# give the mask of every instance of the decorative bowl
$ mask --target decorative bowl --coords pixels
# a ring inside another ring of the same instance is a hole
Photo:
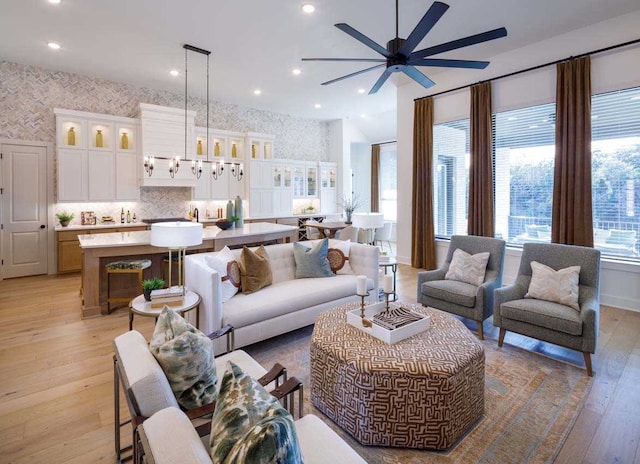
[[[229,229],[234,223],[233,221],[224,219],[220,219],[215,222],[215,225],[219,228],[223,230]]]

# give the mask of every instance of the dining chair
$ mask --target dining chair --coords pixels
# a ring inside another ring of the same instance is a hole
[[[374,238],[374,243],[377,244],[380,242],[381,250],[383,247],[383,242],[387,242],[389,247],[389,251],[391,251],[391,244],[390,240],[391,236],[393,223],[391,222],[385,222],[383,228],[376,228]]]

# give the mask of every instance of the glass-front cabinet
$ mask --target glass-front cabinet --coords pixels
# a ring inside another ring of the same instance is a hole
[[[306,197],[311,198],[317,197],[318,169],[316,166],[306,166]]]
[[[305,184],[306,186],[305,175],[305,166],[301,165],[293,166],[293,194],[294,198],[304,198],[306,195]]]

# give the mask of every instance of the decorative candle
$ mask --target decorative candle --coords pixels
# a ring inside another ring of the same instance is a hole
[[[356,291],[357,295],[366,295],[366,283],[367,277],[364,275],[359,275],[357,276],[357,280]]]
[[[392,275],[390,274],[388,275],[384,275],[383,278],[383,289],[384,293],[393,293],[393,284]]]

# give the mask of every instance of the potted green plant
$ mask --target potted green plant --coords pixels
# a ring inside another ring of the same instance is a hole
[[[142,281],[142,285],[144,297],[146,301],[151,301],[151,294],[152,290],[159,289],[163,288],[165,284],[165,280],[155,277],[154,278]]]
[[[344,221],[348,224],[351,224],[352,220],[352,215],[354,211],[362,205],[362,204],[357,194],[350,196],[343,196],[341,201],[340,201],[339,205],[344,211],[346,220]]]
[[[67,227],[72,219],[74,218],[74,213],[60,212],[56,214],[56,216],[59,221],[61,226],[63,227]]]

